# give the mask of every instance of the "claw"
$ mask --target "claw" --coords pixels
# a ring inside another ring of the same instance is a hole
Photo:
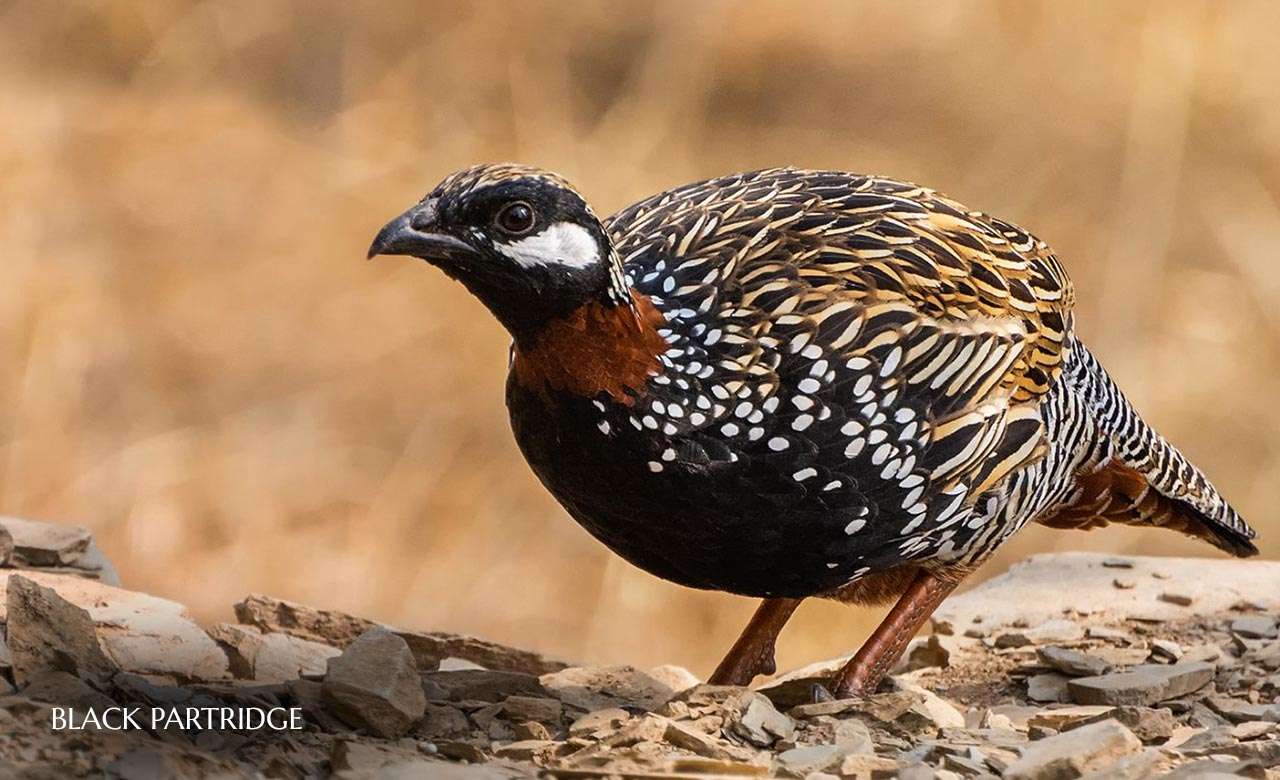
[[[812,683],[810,690],[811,696],[813,703],[820,703],[837,700],[836,698],[827,687],[820,683]]]

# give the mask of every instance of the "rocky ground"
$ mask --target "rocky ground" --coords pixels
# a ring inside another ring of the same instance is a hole
[[[1280,563],[1065,555],[1038,556],[946,604],[882,693],[861,699],[829,700],[817,686],[840,659],[799,670],[749,689],[707,686],[685,669],[578,666],[470,637],[386,627],[354,616],[251,595],[234,607],[237,622],[200,627],[176,603],[119,588],[115,573],[83,529],[0,519],[0,778],[85,776],[150,777],[233,777],[644,778],[1031,778],[1280,777]]]

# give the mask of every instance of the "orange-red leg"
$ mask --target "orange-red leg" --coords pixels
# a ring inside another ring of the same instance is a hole
[[[881,681],[902,655],[908,643],[938,606],[958,585],[960,577],[939,577],[921,569],[886,617],[853,657],[833,678],[832,691],[837,698],[873,693]]]
[[[756,676],[772,674],[776,671],[775,652],[776,640],[782,629],[800,603],[801,599],[781,598],[771,598],[763,601],[738,639],[710,677],[709,683],[715,685],[749,685]]]

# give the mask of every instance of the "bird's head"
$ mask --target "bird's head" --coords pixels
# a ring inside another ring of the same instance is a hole
[[[630,300],[620,263],[608,235],[584,199],[560,176],[530,167],[508,164],[474,166],[448,176],[418,203],[380,229],[369,250],[369,255],[406,255],[422,258],[462,283],[491,310],[518,342],[537,333],[542,326],[586,304],[627,305]]]

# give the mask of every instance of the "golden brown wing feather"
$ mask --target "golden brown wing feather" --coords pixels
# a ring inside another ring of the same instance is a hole
[[[861,421],[852,413],[847,457],[871,459],[864,469],[902,462],[883,490],[898,489],[922,520],[901,530],[899,538],[927,536],[1015,469],[1036,459],[1044,450],[1038,404],[1058,376],[1068,348],[1074,293],[1066,273],[1046,245],[1019,228],[963,206],[927,188],[887,179],[832,172],[781,169],[737,175],[681,187],[638,203],[606,221],[629,278],[640,291],[653,295],[674,320],[716,313],[714,332],[691,337],[706,358],[740,377],[727,385],[731,394],[749,382],[767,397],[790,375],[802,393],[811,374],[815,397],[866,411]],[[897,417],[885,435],[893,450],[875,433],[886,412]]]

